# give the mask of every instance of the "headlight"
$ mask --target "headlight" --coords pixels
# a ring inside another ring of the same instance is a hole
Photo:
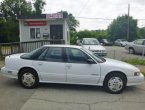
[[[140,72],[134,72],[134,76],[140,76]]]

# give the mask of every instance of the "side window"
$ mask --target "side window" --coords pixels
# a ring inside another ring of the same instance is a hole
[[[136,39],[135,44],[139,45],[143,45],[143,40],[137,40]]]
[[[35,28],[30,28],[30,37],[31,39],[35,39]]]
[[[145,39],[143,44],[144,46],[145,44]]]
[[[66,50],[68,61],[68,62],[73,63],[87,63],[87,58],[88,60],[89,56],[80,50],[78,49],[71,48],[67,48]]]
[[[58,62],[63,62],[63,55],[62,48],[58,47],[50,47],[47,51],[45,55],[40,56],[42,60],[43,57],[43,60],[47,61]]]
[[[40,28],[30,28],[30,38],[33,39],[40,38],[41,36],[40,32]]]
[[[41,37],[40,32],[40,28],[36,28],[36,38],[40,38]]]

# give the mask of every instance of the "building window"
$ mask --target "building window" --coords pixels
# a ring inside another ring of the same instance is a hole
[[[30,37],[31,39],[40,38],[41,37],[40,32],[40,28],[30,28]]]

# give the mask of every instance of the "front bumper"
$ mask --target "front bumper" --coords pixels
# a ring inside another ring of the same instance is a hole
[[[127,86],[139,85],[140,84],[144,82],[144,76],[141,72],[140,76],[135,76],[126,78],[128,79]]]
[[[17,75],[18,71],[13,70],[5,68],[7,67],[2,67],[1,70],[2,75],[8,77],[12,78],[16,78],[17,80]]]

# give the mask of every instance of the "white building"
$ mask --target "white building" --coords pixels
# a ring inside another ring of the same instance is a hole
[[[68,23],[68,15],[66,13],[58,12],[60,13],[47,14],[35,15],[29,16],[25,16],[21,15],[19,18],[20,37],[20,43],[27,42],[44,41],[50,41],[50,45],[51,44],[51,40],[57,40],[63,41],[64,44],[70,44],[69,28]],[[61,43],[63,42],[58,42]]]

